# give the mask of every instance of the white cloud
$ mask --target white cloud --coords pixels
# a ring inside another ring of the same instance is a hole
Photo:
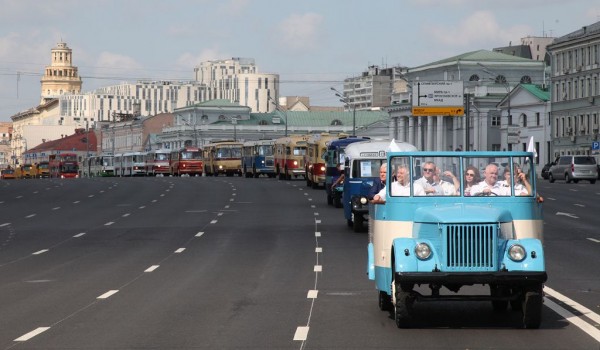
[[[432,38],[434,42],[438,42],[445,46],[488,48],[499,46],[508,46],[512,40],[513,45],[519,44],[520,37],[532,32],[531,27],[524,25],[518,25],[510,27],[503,27],[499,25],[492,12],[486,11],[478,11],[461,21],[455,26],[436,26],[427,25],[424,29]]]
[[[184,53],[178,58],[176,62],[179,68],[192,71],[193,67],[197,66],[199,64],[204,61],[213,60],[219,60],[232,58],[233,56],[227,53],[222,52],[215,48],[211,48],[209,49],[203,49],[200,53],[196,54],[190,53]]]
[[[277,39],[282,46],[296,52],[305,51],[312,51],[316,49],[320,46],[320,41],[322,37],[321,28],[323,20],[323,16],[315,13],[309,13],[301,15],[294,14],[280,22],[276,32],[280,34]]]

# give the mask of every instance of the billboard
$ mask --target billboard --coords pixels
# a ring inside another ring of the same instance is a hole
[[[437,116],[441,115],[460,116],[464,116],[464,90],[462,81],[422,81],[413,85],[412,112],[413,116]]]

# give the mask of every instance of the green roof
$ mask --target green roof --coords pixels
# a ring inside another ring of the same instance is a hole
[[[529,59],[515,56],[493,51],[485,50],[479,50],[465,53],[455,56],[423,65],[417,67],[413,67],[413,69],[435,65],[439,65],[453,63],[460,61],[485,62],[530,62],[533,60]]]
[[[240,104],[236,102],[231,102],[230,100],[226,99],[214,99],[195,104],[194,106],[199,107],[240,107]]]
[[[338,125],[351,126],[353,123],[353,111],[346,112],[328,111],[287,111],[288,112],[258,113],[251,113],[249,120],[238,120],[237,125],[258,125],[262,124],[267,125],[285,125],[287,117],[288,126],[303,127],[325,127],[333,125],[336,120]],[[356,110],[356,126],[366,126],[381,121],[390,119],[388,113],[381,111],[360,111]],[[221,120],[212,124],[230,124],[231,120]],[[280,117],[280,123],[273,124],[273,117]]]
[[[526,90],[539,99],[543,101],[549,101],[550,99],[550,91],[541,89],[540,86],[533,84],[520,84],[521,87]]]

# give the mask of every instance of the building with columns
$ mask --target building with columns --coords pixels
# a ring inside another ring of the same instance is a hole
[[[546,82],[544,62],[527,59],[485,50],[479,50],[452,57],[420,66],[406,69],[401,78],[408,83],[409,89],[406,93],[395,94],[391,106],[385,109],[390,113],[390,138],[411,143],[423,150],[445,151],[458,149],[467,150],[519,150],[525,135],[511,143],[502,138],[502,128],[508,128],[508,124],[503,124],[501,120],[508,120],[511,113],[511,108],[503,109],[498,106],[502,99],[519,84],[524,83],[545,86]],[[419,81],[463,81],[466,100],[465,116],[457,117],[444,116],[414,117],[411,112],[414,85]]]

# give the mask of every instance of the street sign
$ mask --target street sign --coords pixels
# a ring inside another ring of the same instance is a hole
[[[520,137],[518,135],[514,136],[512,135],[508,135],[507,139],[507,143],[510,144],[516,144],[520,143]]]
[[[592,148],[590,149],[595,150],[597,151],[600,150],[600,143],[599,141],[596,141],[592,142]]]
[[[463,94],[464,90],[462,81],[424,81],[416,83],[416,95],[413,89],[412,108],[412,113],[416,116],[428,116],[445,115],[460,116],[464,115],[464,107]]]
[[[438,116],[440,115],[445,116],[464,116],[464,107],[412,107],[412,116]]]

